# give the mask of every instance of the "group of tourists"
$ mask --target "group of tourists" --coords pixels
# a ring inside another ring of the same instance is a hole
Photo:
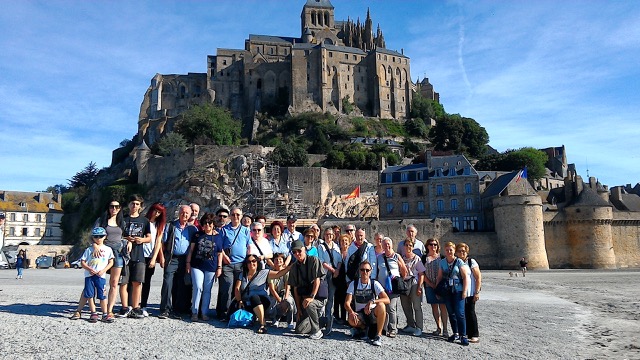
[[[474,303],[478,302],[482,284],[481,274],[477,262],[468,256],[470,248],[465,244],[445,243],[442,255],[438,239],[418,240],[416,226],[408,225],[405,237],[395,247],[392,238],[375,233],[372,243],[367,240],[365,230],[350,224],[342,231],[340,226],[326,227],[323,232],[315,223],[301,233],[296,229],[297,216],[289,215],[285,222],[273,221],[268,226],[266,217],[245,215],[240,208],[221,208],[214,212],[201,214],[198,204],[180,205],[177,220],[167,222],[166,208],[160,203],[153,203],[142,217],[143,198],[135,194],[129,199],[127,216],[123,216],[120,202],[112,199],[92,231],[93,245],[87,248],[81,258],[85,274],[85,284],[78,306],[71,319],[80,319],[86,302],[90,309],[89,322],[112,322],[118,317],[144,318],[150,315],[147,308],[151,278],[158,263],[163,270],[159,319],[181,318],[188,313],[192,322],[212,320],[228,321],[241,312],[251,312],[258,334],[267,334],[269,327],[286,327],[300,334],[308,334],[310,339],[319,339],[331,333],[335,324],[350,326],[352,337],[369,340],[373,345],[380,346],[383,336],[395,337],[401,332],[420,337],[425,331],[422,303],[424,298],[431,307],[436,329],[429,334],[465,345],[480,341]],[[218,281],[218,295],[215,301],[215,312],[211,311],[212,287]],[[406,325],[399,330],[398,306],[405,313]],[[100,302],[103,317],[98,317],[94,297]],[[114,316],[114,307],[119,294],[121,308]]]

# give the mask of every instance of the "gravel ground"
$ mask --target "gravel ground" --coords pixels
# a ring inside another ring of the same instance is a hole
[[[24,280],[15,280],[15,270],[0,270],[0,357],[4,359],[114,358],[125,359],[154,358],[248,358],[327,359],[396,358],[522,359],[640,359],[640,305],[640,271],[618,271],[560,270],[529,272],[526,278],[509,276],[507,271],[485,271],[482,295],[477,307],[480,329],[480,343],[465,347],[425,334],[419,338],[403,334],[394,339],[384,337],[382,347],[375,347],[365,342],[349,339],[347,328],[338,326],[332,335],[316,342],[285,330],[271,328],[268,335],[259,335],[248,329],[228,329],[221,322],[193,323],[187,320],[161,320],[155,317],[143,319],[119,319],[114,323],[89,323],[86,319],[72,322],[68,319],[76,305],[83,283],[83,271],[70,269],[26,270]],[[155,274],[150,301],[153,313],[157,314],[161,281],[161,275]],[[426,333],[435,330],[430,308],[424,305]],[[406,325],[400,309],[399,327]]]

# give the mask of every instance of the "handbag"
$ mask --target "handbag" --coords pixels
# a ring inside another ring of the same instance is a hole
[[[413,283],[413,277],[407,278],[409,279],[404,279],[400,276],[393,277],[390,273],[385,281],[385,288],[389,286],[391,293],[401,295],[410,295],[411,287]],[[388,262],[387,257],[384,254],[383,257],[388,272],[390,268]]]
[[[246,310],[242,309],[238,309],[231,315],[229,320],[228,327],[247,327],[251,325],[253,321],[253,314]]]
[[[435,288],[436,295],[439,297],[444,297],[453,294],[455,291],[455,286],[450,285],[449,279],[451,279],[452,274],[456,264],[458,258],[456,257],[453,264],[449,270],[448,276],[446,278],[442,278]]]

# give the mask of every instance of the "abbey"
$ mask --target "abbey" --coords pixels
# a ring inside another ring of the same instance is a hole
[[[378,25],[374,35],[373,22],[368,11],[364,22],[348,20],[339,22],[334,19],[334,8],[329,0],[307,0],[301,12],[300,38],[268,35],[251,35],[245,40],[244,49],[217,49],[217,54],[208,56],[207,73],[190,73],[186,75],[155,75],[142,103],[139,120],[139,131],[149,143],[154,143],[157,136],[171,128],[171,120],[193,104],[214,103],[230,110],[234,116],[244,120],[245,128],[252,127],[255,112],[298,113],[308,111],[340,113],[346,104],[355,112],[367,116],[404,120],[408,116],[413,92],[417,90],[410,77],[410,59],[401,52],[387,49],[382,31]],[[430,97],[438,96],[431,89]]]

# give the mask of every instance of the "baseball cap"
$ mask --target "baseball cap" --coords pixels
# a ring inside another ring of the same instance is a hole
[[[0,213],[0,219],[5,219],[5,214],[1,212]]]
[[[296,215],[292,214],[290,214],[289,216],[288,214],[287,221],[297,221],[297,219]]]
[[[304,248],[305,247],[302,241],[298,240],[295,240],[292,244],[291,250],[300,250]]]
[[[99,237],[106,236],[107,234],[105,229],[101,227],[95,227],[92,231],[92,237]]]

